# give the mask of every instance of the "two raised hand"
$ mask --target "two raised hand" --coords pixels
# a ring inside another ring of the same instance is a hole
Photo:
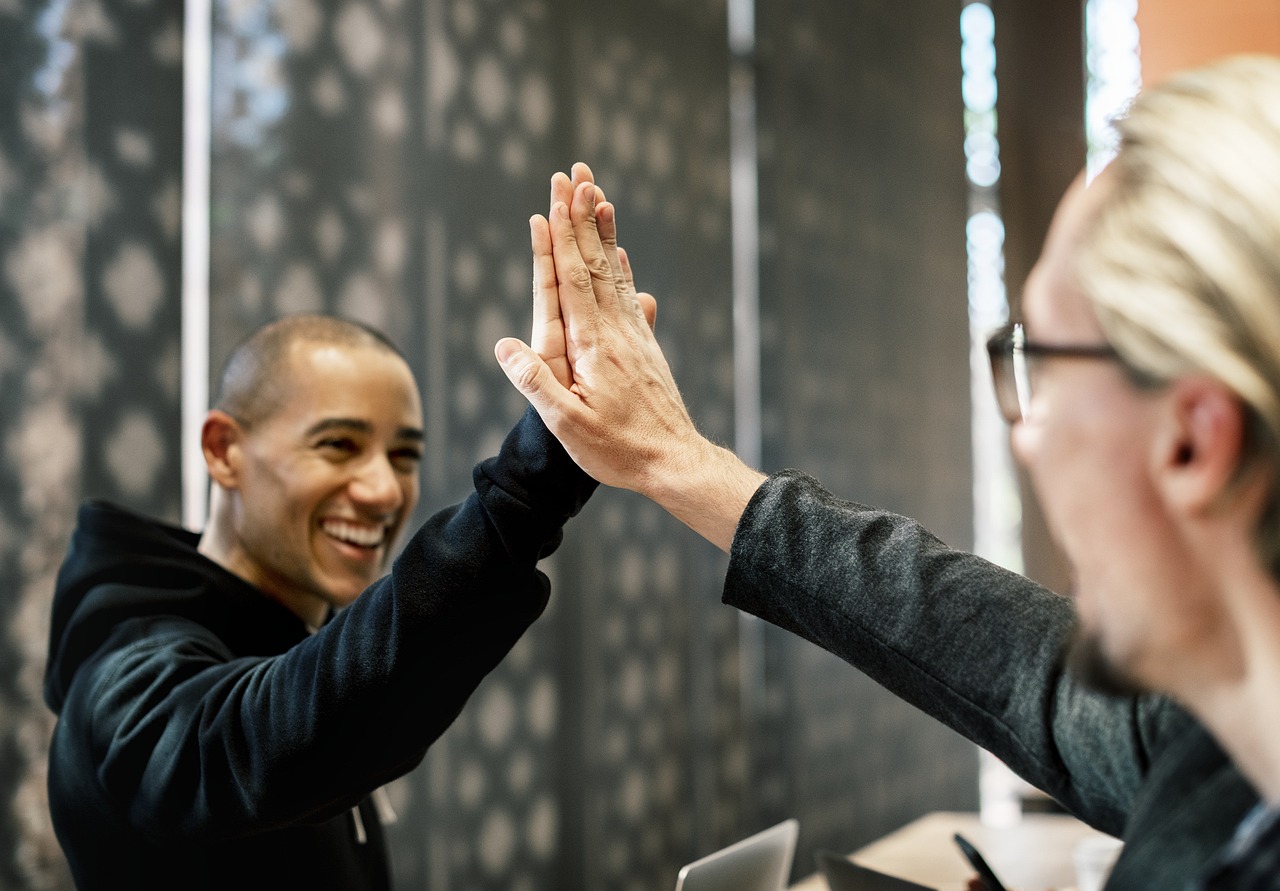
[[[599,482],[636,491],[653,499],[700,533],[727,550],[743,508],[763,477],[697,433],[651,327],[656,306],[651,296],[637,292],[627,256],[617,246],[615,209],[595,184],[586,165],[574,165],[572,177],[553,176],[550,218],[535,216],[530,221],[535,275],[534,350],[514,338],[503,338],[494,351],[509,379],[528,399],[573,459]]]
[[[572,178],[558,173],[552,180],[550,219],[537,215],[530,220],[534,270],[534,351],[511,337],[497,343],[496,353],[511,381],[529,398],[550,428],[584,469],[606,484],[642,491],[655,465],[662,465],[672,444],[699,438],[648,323],[657,305],[650,296],[637,294],[623,253],[618,250],[614,210],[594,183],[587,165],[574,165]]]

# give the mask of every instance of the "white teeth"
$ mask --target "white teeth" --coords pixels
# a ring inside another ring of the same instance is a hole
[[[381,545],[385,536],[385,527],[379,526],[372,527],[339,520],[330,519],[323,522],[323,528],[327,534],[342,541],[362,547],[371,548]]]

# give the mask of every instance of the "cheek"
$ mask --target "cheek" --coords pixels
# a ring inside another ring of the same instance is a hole
[[[418,502],[420,493],[420,478],[416,475],[401,480],[402,500],[403,498],[402,517],[407,518],[412,514]]]
[[[1027,472],[1036,497],[1051,523],[1057,515],[1070,512],[1075,502],[1086,495],[1082,489],[1089,489],[1091,479],[1084,467],[1087,453],[1084,448],[1087,444],[1078,441],[1070,429],[1058,429],[1040,420],[1017,423],[1011,431],[1010,445],[1014,457]]]
[[[1038,434],[1038,429],[1030,426],[1024,422],[1018,422],[1013,425],[1010,432],[1010,448],[1014,458],[1020,465],[1029,470],[1037,450]]]

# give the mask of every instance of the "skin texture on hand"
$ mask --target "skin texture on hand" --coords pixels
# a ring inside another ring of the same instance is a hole
[[[651,327],[657,307],[651,296],[637,292],[627,256],[617,245],[615,210],[594,183],[587,165],[575,165],[572,178],[559,174],[552,178],[550,219],[535,215],[530,221],[534,274],[534,350],[511,337],[498,342],[494,352],[511,382],[526,396],[575,461],[600,482],[635,491],[649,497],[722,549],[728,550],[741,512],[764,477],[700,435],[694,425]]]

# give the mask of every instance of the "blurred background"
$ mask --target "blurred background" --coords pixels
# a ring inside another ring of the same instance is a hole
[[[69,889],[70,883],[48,820],[43,777],[52,718],[40,698],[51,589],[81,498],[103,497],[198,529],[206,496],[195,432],[213,374],[238,339],[269,318],[296,311],[338,312],[385,329],[406,351],[422,386],[428,427],[422,514],[466,496],[472,463],[491,453],[524,406],[491,358],[497,338],[529,333],[528,215],[546,211],[549,174],[585,159],[615,204],[640,285],[660,299],[658,334],[700,427],[766,471],[799,466],[839,495],[916,516],[941,537],[1060,587],[1063,572],[1010,463],[990,399],[981,341],[1009,314],[1058,198],[1078,169],[1107,155],[1106,122],[1145,80],[1235,49],[1280,50],[1280,10],[1272,0],[1041,0],[912,0],[506,0],[131,0],[0,0],[0,816],[0,889]],[[811,872],[816,848],[851,850],[929,810],[1019,807],[972,746],[883,692],[833,656],[719,604],[725,557],[641,498],[610,490],[595,497],[546,568],[555,584],[551,607],[415,771],[389,788],[401,819],[391,833],[399,889],[671,889],[679,865],[791,815],[802,825],[795,875]]]

